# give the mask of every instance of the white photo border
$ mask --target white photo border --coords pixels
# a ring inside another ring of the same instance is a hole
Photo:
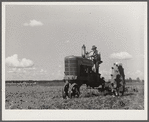
[[[147,2],[99,2],[2,2],[2,120],[147,120],[148,108],[148,97],[147,99],[148,93],[148,85],[147,80],[148,82],[148,74],[147,70],[148,66],[147,61],[148,57],[147,53],[148,49],[147,38]],[[138,5],[143,4],[146,8],[146,13],[145,11],[146,16],[145,23],[145,27],[144,27],[146,34],[145,32],[144,38],[145,36],[144,45],[144,52],[145,56],[144,65],[144,73],[145,77],[144,82],[144,92],[145,90],[144,99],[144,110],[9,110],[5,109],[5,32],[5,6],[8,5],[49,5],[47,4],[52,5],[119,5],[124,4],[122,5],[140,4]]]

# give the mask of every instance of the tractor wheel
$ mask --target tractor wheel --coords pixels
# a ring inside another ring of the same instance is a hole
[[[72,91],[70,89],[68,92],[68,97],[71,98],[72,98]]]
[[[78,85],[75,83],[70,86],[68,94],[69,98],[76,97],[78,98],[80,94]]]
[[[112,68],[111,80],[113,84],[112,89],[114,90],[112,91],[114,95],[115,94],[117,96],[119,96],[120,94],[120,96],[124,94],[125,90],[125,80],[124,69],[121,64],[117,64],[115,62]]]
[[[63,90],[62,88],[62,93],[63,99],[67,99],[66,98],[68,95],[69,83],[65,83]]]
[[[68,97],[71,98],[72,98],[72,85],[74,84],[69,84],[70,88],[69,86],[68,93]]]

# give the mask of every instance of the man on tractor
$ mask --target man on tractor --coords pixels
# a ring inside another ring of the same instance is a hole
[[[89,52],[89,53],[93,52],[93,53],[90,57],[94,58],[93,59],[94,66],[92,66],[96,68],[95,69],[96,71],[94,72],[98,73],[99,68],[99,64],[101,64],[102,63],[100,53],[98,53],[97,47],[94,45],[93,45],[91,50],[93,51]]]

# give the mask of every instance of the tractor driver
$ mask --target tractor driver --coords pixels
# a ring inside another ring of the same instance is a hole
[[[94,53],[89,57],[93,57],[93,61],[95,69],[96,69],[96,73],[98,73],[99,68],[99,64],[101,64],[102,63],[100,55],[100,52],[98,55],[98,51],[96,46],[94,45],[93,45],[91,50],[93,51],[90,51]]]

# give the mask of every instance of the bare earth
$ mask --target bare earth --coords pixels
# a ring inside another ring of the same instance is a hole
[[[118,97],[114,97],[110,95],[106,95],[100,92],[99,93],[97,89],[88,89],[84,86],[81,87],[81,94],[79,98],[67,99],[63,99],[62,96],[62,87],[64,86],[55,86],[40,84],[42,85],[30,84],[23,84],[25,83],[19,84],[6,84],[6,91],[5,108],[8,109],[103,109],[129,109],[133,110],[134,109],[143,110],[144,108],[144,84],[139,82],[134,82],[132,83],[126,83],[127,88],[128,86],[128,91],[125,92],[124,96]]]

